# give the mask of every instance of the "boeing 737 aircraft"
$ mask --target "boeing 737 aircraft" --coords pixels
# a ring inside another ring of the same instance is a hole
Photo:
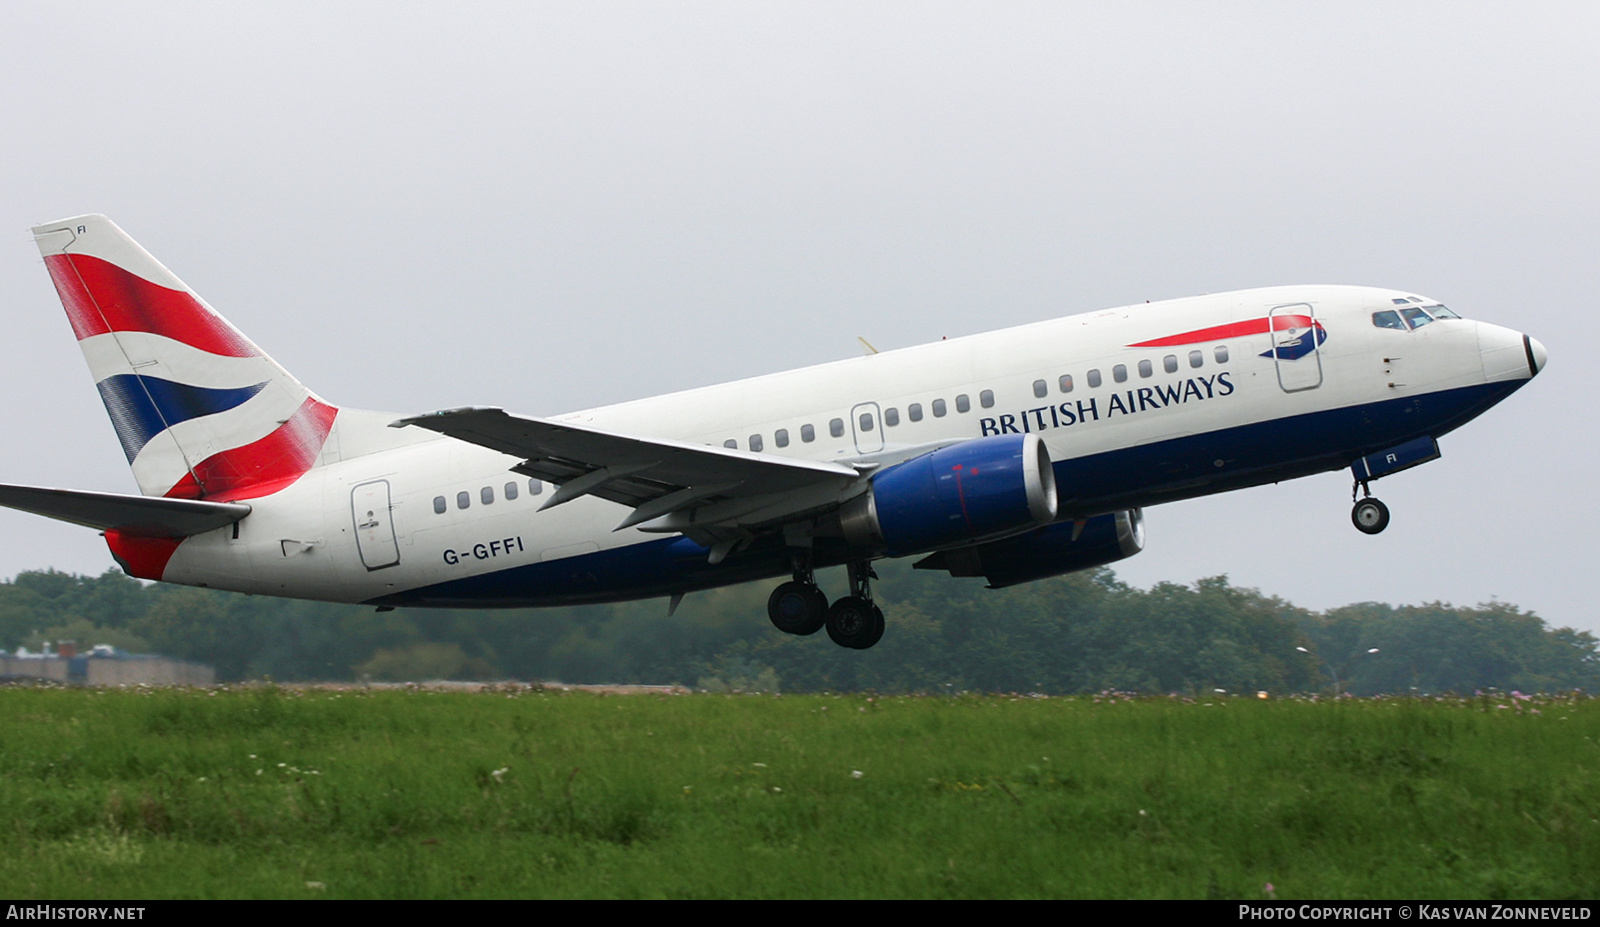
[[[1412,292],[1353,286],[1301,286],[1248,290],[1111,309],[547,418],[473,407],[406,416],[341,408],[303,386],[104,216],[90,215],[40,225],[33,232],[142,494],[0,485],[0,504],[99,529],[120,565],[134,577],[268,595],[394,606],[509,607],[670,597],[669,615],[687,591],[784,576],[769,598],[770,620],[788,634],[827,632],[838,645],[864,650],[880,640],[885,621],[869,590],[876,558],[920,556],[915,566],[1006,586],[1118,561],[1143,548],[1143,506],[1352,467],[1355,527],[1377,534],[1390,519],[1368,482],[1439,457],[1438,439],[1505,398],[1542,370],[1547,352],[1534,338],[1460,315]],[[846,565],[850,592],[830,605],[815,583],[816,569]]]

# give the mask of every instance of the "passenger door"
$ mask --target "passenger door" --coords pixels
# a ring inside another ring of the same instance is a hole
[[[1269,313],[1269,335],[1279,383],[1283,392],[1295,392],[1314,389],[1322,384],[1323,376],[1320,349],[1321,332],[1317,324],[1314,308],[1305,302],[1276,307]]]
[[[390,487],[387,480],[375,480],[356,485],[352,491],[351,502],[358,549],[363,563],[369,572],[396,565],[399,561],[398,548],[391,515]]]

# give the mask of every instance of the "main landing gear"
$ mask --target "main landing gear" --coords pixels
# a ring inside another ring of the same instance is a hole
[[[1363,493],[1364,497],[1355,502],[1351,515],[1354,526],[1363,533],[1373,535],[1380,533],[1387,527],[1390,521],[1390,513],[1388,507],[1381,501],[1372,497],[1366,482],[1358,481],[1352,492],[1352,500],[1356,500],[1357,488]]]
[[[828,602],[826,596],[817,588],[810,568],[796,570],[794,579],[778,586],[769,597],[768,606],[769,619],[779,630],[789,634],[810,635],[821,629],[828,613]]]
[[[883,636],[885,622],[882,610],[872,602],[868,580],[877,578],[868,561],[849,564],[851,593],[829,606],[826,596],[818,589],[809,562],[797,561],[793,579],[778,586],[769,597],[768,612],[773,625],[785,633],[809,635],[824,627],[836,645],[853,649],[868,649]]]

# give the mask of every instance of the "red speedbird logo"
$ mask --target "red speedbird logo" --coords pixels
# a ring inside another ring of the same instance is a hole
[[[1320,323],[1309,315],[1295,314],[1283,314],[1220,325],[1128,345],[1128,347],[1169,347],[1273,333],[1273,348],[1259,355],[1286,360],[1295,360],[1305,356],[1326,341],[1327,333]],[[1308,336],[1315,331],[1315,340]]]

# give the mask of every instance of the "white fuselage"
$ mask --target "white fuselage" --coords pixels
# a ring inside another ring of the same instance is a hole
[[[823,461],[892,465],[931,448],[992,434],[1035,433],[1044,441],[1057,475],[1061,519],[1076,518],[1344,467],[1359,457],[1422,435],[1437,437],[1487,408],[1538,370],[1523,335],[1483,323],[1445,316],[1413,330],[1378,327],[1373,314],[1399,305],[1436,305],[1395,291],[1341,285],[1251,290],[1122,307],[571,413],[552,420],[611,432]],[[397,416],[343,409],[317,466],[283,491],[252,501],[253,512],[236,526],[189,538],[176,550],[163,579],[248,592],[350,602],[374,601],[424,589],[546,563],[549,589],[525,589],[527,603],[628,598],[751,578],[731,557],[726,576],[697,565],[675,588],[670,575],[623,589],[589,577],[598,569],[614,569],[632,546],[664,544],[668,538],[639,528],[613,530],[629,509],[591,496],[538,512],[553,487],[512,473],[517,458],[417,428],[389,428]],[[1274,313],[1312,317],[1326,335],[1240,326]],[[352,493],[386,489],[389,511],[367,518]],[[1272,355],[1292,335],[1321,341],[1295,359]],[[754,574],[782,572],[764,564]]]

